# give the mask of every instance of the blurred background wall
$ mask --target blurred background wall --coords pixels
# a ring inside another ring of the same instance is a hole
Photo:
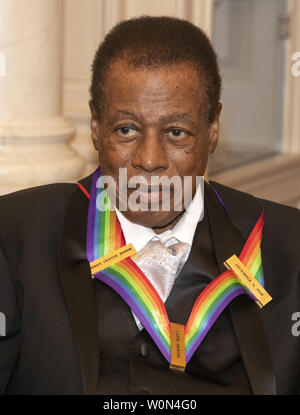
[[[74,181],[92,172],[97,164],[96,154],[91,145],[89,126],[90,118],[88,103],[89,97],[90,67],[96,48],[112,26],[121,20],[140,15],[169,15],[187,19],[204,29],[211,39],[218,54],[223,81],[221,133],[218,149],[209,162],[207,177],[262,197],[300,208],[300,0],[59,0],[0,0],[0,195],[27,187],[53,182]]]

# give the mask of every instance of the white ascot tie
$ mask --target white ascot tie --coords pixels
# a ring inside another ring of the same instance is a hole
[[[165,245],[159,240],[152,240],[147,243],[144,248],[138,252],[138,257],[133,260],[140,268],[152,284],[160,296],[163,302],[165,302],[174,284],[175,280],[186,261],[190,252],[190,245],[183,242],[179,242],[174,238],[169,239]],[[133,312],[133,314],[136,322],[140,330],[142,328],[141,324]]]

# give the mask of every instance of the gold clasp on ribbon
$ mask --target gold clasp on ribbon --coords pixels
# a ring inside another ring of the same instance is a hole
[[[132,243],[129,244],[124,246],[98,259],[91,262],[90,263],[90,267],[92,276],[98,272],[110,266],[119,262],[128,257],[133,257],[137,255],[137,253]]]
[[[224,263],[227,269],[231,269],[235,274],[241,282],[247,289],[249,291],[255,296],[256,302],[259,306],[261,308],[271,301],[272,297],[268,293],[263,287],[255,278],[243,263],[239,259],[236,255],[232,255],[231,257],[227,259]]]
[[[175,323],[170,323],[170,336],[171,354],[171,358],[170,369],[177,371],[184,372],[186,366],[185,349],[185,340],[184,325]]]

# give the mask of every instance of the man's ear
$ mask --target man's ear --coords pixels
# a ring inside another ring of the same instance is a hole
[[[217,146],[218,142],[219,131],[220,123],[220,116],[222,107],[222,103],[220,102],[219,101],[218,108],[218,109],[214,119],[209,128],[210,129],[209,138],[209,144],[208,148],[210,153],[213,153],[215,150]]]
[[[98,150],[99,142],[99,121],[98,116],[96,111],[95,106],[92,100],[90,100],[89,103],[91,114],[91,120],[90,124],[91,132],[91,136],[95,149]]]

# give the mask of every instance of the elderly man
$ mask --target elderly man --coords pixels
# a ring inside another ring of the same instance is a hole
[[[92,69],[91,98],[91,131],[93,142],[99,156],[99,170],[76,184],[55,184],[26,190],[1,197],[0,266],[0,311],[6,316],[6,334],[0,338],[0,391],[9,394],[262,394],[294,394],[300,392],[299,339],[293,327],[299,309],[300,231],[300,215],[298,210],[262,200],[215,183],[204,183],[204,192],[197,178],[203,176],[209,155],[217,147],[219,124],[221,83],[215,54],[205,33],[188,22],[166,17],[143,17],[120,23],[108,34],[96,53]],[[224,264],[233,254],[243,275],[227,262],[227,272]],[[170,180],[169,188],[160,182],[153,185],[153,178]],[[175,177],[184,185],[181,193],[172,181]],[[163,209],[163,199],[168,190],[169,209]],[[136,189],[131,185],[136,178],[144,182]],[[156,209],[145,209],[151,202],[156,202]],[[183,198],[190,193],[188,204]]]

